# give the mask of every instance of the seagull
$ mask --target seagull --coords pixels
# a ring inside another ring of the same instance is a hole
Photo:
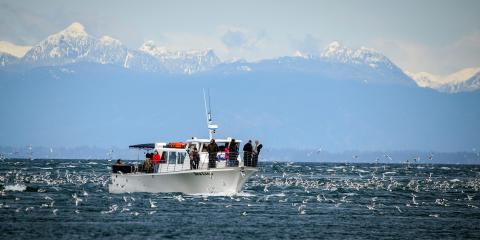
[[[401,207],[395,206],[397,210],[401,213],[402,213],[401,209],[399,208]]]
[[[467,194],[467,197],[468,201],[471,201],[473,198],[474,197]]]
[[[150,198],[149,200],[151,209],[152,208],[156,208],[157,206],[155,204],[156,202],[151,200]]]
[[[418,205],[418,203],[416,201],[416,194],[415,196],[412,192],[412,202],[414,205]]]
[[[305,210],[304,210],[306,207],[307,206],[303,204],[298,207],[298,212],[299,210],[300,214],[305,214]]]
[[[374,210],[375,208],[375,202],[371,202],[373,203],[371,205],[367,205],[367,208],[370,210]]]
[[[72,197],[75,201],[75,205],[78,206],[79,202],[80,202],[84,201],[82,199],[78,197],[76,193],[75,192],[72,196]]]

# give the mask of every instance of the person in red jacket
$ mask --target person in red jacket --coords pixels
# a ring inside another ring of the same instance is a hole
[[[157,150],[155,150],[153,156],[152,161],[154,168],[154,172],[158,172],[159,162],[160,164],[161,157]]]

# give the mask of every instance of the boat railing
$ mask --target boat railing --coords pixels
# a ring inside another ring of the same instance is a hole
[[[241,152],[237,153],[231,153],[227,156],[223,155],[224,153],[217,154],[214,166],[209,166],[209,157],[208,153],[202,153],[201,160],[200,158],[199,166],[195,166],[191,161],[189,156],[190,155],[186,154],[183,160],[176,159],[176,161],[164,161],[152,166],[148,166],[145,161],[141,164],[135,165],[133,169],[132,173],[165,173],[186,171],[197,170],[201,170],[220,169],[234,167],[256,167],[258,160],[258,155],[251,152]]]

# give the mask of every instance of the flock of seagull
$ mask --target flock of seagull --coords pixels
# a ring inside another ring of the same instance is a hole
[[[476,209],[480,206],[480,168],[473,167],[469,176],[461,175],[465,170],[459,170],[452,166],[420,165],[407,166],[401,165],[354,165],[342,164],[334,165],[283,163],[264,164],[258,173],[247,182],[244,191],[236,195],[228,196],[208,195],[190,196],[179,194],[145,194],[141,195],[129,194],[116,195],[108,193],[107,184],[111,181],[107,163],[100,162],[80,163],[68,163],[52,166],[26,166],[26,164],[9,162],[10,169],[0,169],[0,211],[14,208],[16,213],[26,213],[41,209],[51,209],[51,213],[55,216],[59,214],[64,206],[57,206],[57,203],[68,204],[75,214],[80,214],[83,206],[90,204],[88,200],[94,195],[107,199],[108,205],[102,206],[101,214],[122,214],[126,213],[137,216],[143,213],[151,215],[161,210],[161,201],[192,202],[199,205],[207,205],[212,201],[223,201],[225,208],[242,207],[241,216],[248,216],[249,210],[260,206],[266,202],[275,202],[302,215],[317,211],[321,208],[334,208],[341,209],[343,205],[371,211],[385,211],[392,210],[400,214],[407,212],[409,208],[425,207],[433,210],[428,216],[437,218],[441,216],[434,208],[453,206]],[[26,192],[39,197],[30,207],[22,203],[22,195]],[[145,211],[138,211],[139,206],[143,207]]]

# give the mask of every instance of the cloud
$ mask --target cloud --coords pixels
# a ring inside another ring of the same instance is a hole
[[[160,37],[154,39],[157,44],[163,46],[173,49],[178,50],[206,49],[212,49],[217,50],[221,52],[226,51],[223,45],[219,39],[214,36],[203,34],[197,34],[182,32],[163,32]]]
[[[297,51],[297,50],[303,53],[311,55],[317,55],[321,52],[322,48],[322,41],[318,38],[315,36],[311,34],[307,34],[301,39],[291,39],[290,41],[291,46],[293,49],[293,51]]]
[[[41,16],[30,9],[19,6],[15,6],[7,3],[0,3],[0,32],[1,40],[7,40],[16,44],[29,45],[33,45],[40,39],[46,37],[45,33],[52,32],[58,26],[52,23],[48,17]]]
[[[223,43],[227,48],[232,49],[238,49],[242,48],[244,49],[253,50],[258,49],[258,47],[264,39],[267,34],[263,31],[256,32],[244,28],[228,26],[219,26],[218,32]]]
[[[425,71],[430,73],[443,75],[452,73],[464,68],[471,67],[480,67],[480,31],[474,31],[460,37],[449,43],[441,45],[431,45],[412,41],[402,40],[396,40],[376,39],[371,42],[372,46],[384,54],[403,69],[412,72],[420,72]]]
[[[253,61],[282,55],[279,47],[272,43],[265,31],[254,31],[244,28],[225,26],[223,25],[216,28],[214,32],[209,34],[205,34],[181,32],[163,32],[160,36],[148,38],[155,41],[158,46],[164,46],[168,48],[178,50],[201,49],[213,49],[218,56],[224,60],[233,60],[244,59],[249,61]]]
[[[236,31],[228,30],[227,32],[223,34],[222,38],[222,42],[229,48],[238,48],[246,46],[248,43],[248,38],[245,33],[244,33],[240,31]]]

